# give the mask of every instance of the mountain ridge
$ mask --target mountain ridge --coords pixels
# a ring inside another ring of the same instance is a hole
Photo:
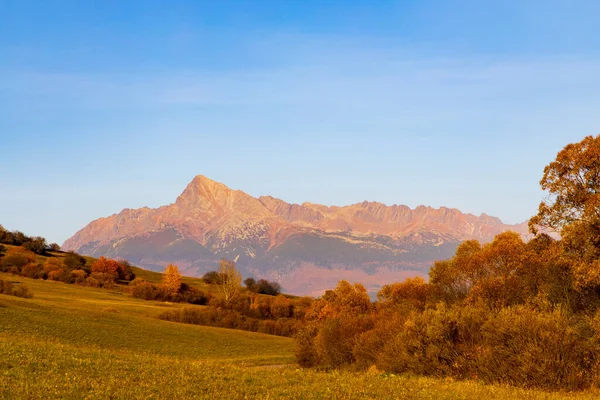
[[[401,272],[424,275],[435,259],[450,257],[460,242],[472,239],[486,242],[502,231],[513,230],[523,235],[527,234],[527,224],[506,225],[498,218],[483,214],[479,216],[462,213],[456,208],[419,206],[413,209],[404,205],[387,205],[371,200],[344,206],[328,206],[311,203],[294,204],[268,195],[256,198],[198,174],[177,198],[174,203],[156,208],[123,209],[120,213],[94,220],[65,241],[63,248],[94,256],[120,256],[147,268],[159,270],[168,262],[178,262],[187,274],[198,275],[213,268],[220,257],[235,259],[244,274],[280,279],[288,290],[304,293],[309,286],[327,288],[333,277],[320,284],[303,279],[299,271],[320,270],[323,276],[332,274],[326,271],[337,271],[340,278],[356,275],[360,271],[369,275],[404,276]],[[382,285],[390,279],[382,279]]]

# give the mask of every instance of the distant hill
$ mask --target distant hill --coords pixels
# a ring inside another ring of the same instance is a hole
[[[195,177],[173,204],[156,208],[125,209],[118,214],[93,221],[65,242],[61,248],[92,256],[122,257],[141,267],[162,271],[167,263],[176,263],[186,275],[198,276],[215,267],[220,258],[233,259],[244,274],[276,280],[289,292],[296,294],[318,294],[342,279],[362,282],[374,292],[383,284],[417,275],[425,275],[434,261],[451,257],[461,241],[472,239],[488,242],[497,234],[510,229],[526,235],[527,224],[509,225],[492,216],[465,214],[456,209],[419,206],[413,209],[403,205],[388,206],[377,202],[364,202],[342,207],[308,203],[290,204],[270,196],[254,197],[199,175]]]

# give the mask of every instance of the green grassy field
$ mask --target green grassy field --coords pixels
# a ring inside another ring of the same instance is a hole
[[[358,373],[344,371],[328,372],[301,369],[294,364],[292,339],[246,332],[166,322],[154,318],[164,310],[182,305],[138,300],[119,292],[0,274],[0,278],[27,285],[34,294],[32,300],[0,295],[0,398],[7,399],[193,399],[291,398],[296,399],[371,399],[375,398],[422,399],[545,399],[572,398],[591,399],[598,398],[600,391],[575,394],[554,394],[481,384],[476,382],[459,382],[418,377],[396,376],[374,372]]]

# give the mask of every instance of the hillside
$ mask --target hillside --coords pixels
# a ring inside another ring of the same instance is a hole
[[[176,308],[180,305],[145,301],[132,298],[123,293],[41,280],[34,280],[1,273],[0,278],[27,285],[35,296],[30,300],[0,294],[0,399],[76,399],[87,398],[142,399],[152,398],[185,399],[278,398],[305,399],[340,398],[371,399],[375,398],[438,399],[504,399],[511,398],[534,399],[597,399],[596,391],[573,394],[550,394],[544,392],[420,377],[396,376],[375,371],[360,374],[344,371],[323,372],[298,368],[294,363],[292,339],[245,332],[167,322],[154,318],[166,308]]]
[[[444,207],[437,209],[421,206],[414,209],[401,205],[388,206],[375,202],[364,202],[343,207],[318,205],[310,203],[290,204],[270,196],[255,197],[197,175],[173,204],[157,208],[125,209],[118,214],[91,222],[63,244],[62,248],[93,256],[123,257],[135,264],[151,270],[162,270],[169,263],[176,263],[186,275],[199,276],[216,265],[220,257],[235,260],[243,274],[269,278],[280,282],[288,292],[296,294],[320,294],[324,289],[333,287],[340,279],[362,282],[376,292],[381,285],[416,275],[425,275],[433,261],[450,257],[460,242],[471,239],[487,242],[500,232],[511,230],[527,234],[526,224],[506,225],[496,218],[485,215],[476,216]]]

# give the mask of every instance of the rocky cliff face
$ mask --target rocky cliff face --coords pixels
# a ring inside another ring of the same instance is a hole
[[[318,294],[343,279],[363,282],[374,291],[384,284],[410,276],[426,274],[433,261],[450,257],[461,241],[475,239],[485,242],[500,232],[511,230],[526,234],[527,224],[506,225],[496,218],[485,215],[476,216],[444,207],[437,209],[421,206],[414,209],[401,205],[388,206],[375,202],[366,202],[340,207],[306,203],[293,205],[267,195],[257,198],[198,175],[186,188],[173,204],[157,208],[126,209],[115,215],[93,221],[64,243],[63,248],[94,256],[123,257],[147,269],[162,270],[167,263],[177,263],[186,274],[199,275],[214,268],[222,257],[233,259],[244,274],[278,280],[288,292],[300,294]]]

